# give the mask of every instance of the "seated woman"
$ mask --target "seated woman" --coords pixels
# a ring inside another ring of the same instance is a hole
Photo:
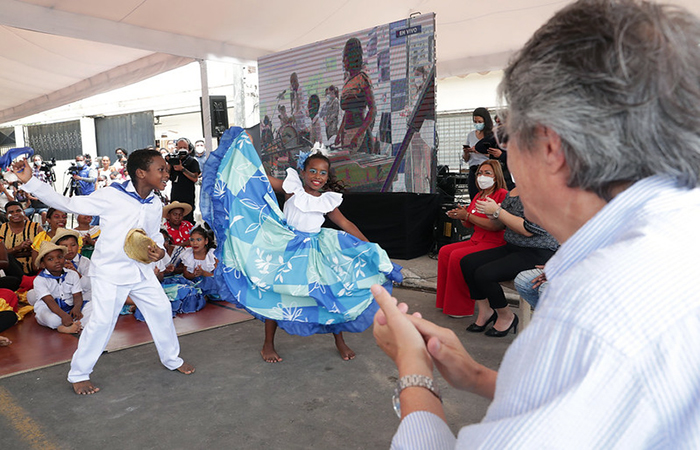
[[[542,228],[524,218],[524,210],[516,188],[506,196],[500,206],[490,198],[476,201],[476,210],[493,218],[492,222],[505,231],[504,236],[506,242],[504,246],[467,255],[460,262],[462,273],[472,295],[478,306],[478,316],[476,321],[466,329],[471,332],[483,332],[489,323],[494,322],[494,326],[486,332],[486,336],[497,337],[506,336],[512,328],[517,334],[518,318],[509,308],[500,282],[514,279],[519,272],[546,263],[559,247],[558,242]]]
[[[440,249],[438,257],[438,273],[436,307],[443,309],[443,313],[456,318],[472,315],[474,311],[474,303],[461,271],[460,264],[461,259],[468,254],[505,245],[503,228],[476,210],[476,202],[481,199],[490,198],[496,203],[502,202],[507,193],[500,163],[492,160],[488,160],[481,163],[476,171],[479,190],[475,197],[468,207],[464,208],[460,207],[447,212],[448,217],[460,219],[465,227],[474,227],[474,232],[469,240],[446,245]]]

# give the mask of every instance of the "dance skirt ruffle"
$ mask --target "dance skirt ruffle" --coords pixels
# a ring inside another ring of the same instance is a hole
[[[217,244],[216,255],[219,262],[214,274],[221,298],[245,309],[259,320],[273,319],[289,334],[308,335],[317,333],[360,332],[369,327],[378,308],[369,289],[372,284],[381,284],[391,290],[392,281],[401,281],[400,267],[392,263],[385,251],[376,244],[362,241],[342,231],[324,228],[318,233],[301,233],[287,224],[257,153],[247,133],[242,128],[232,127],[221,138],[219,148],[209,156],[204,166],[201,205],[203,217],[215,232]]]

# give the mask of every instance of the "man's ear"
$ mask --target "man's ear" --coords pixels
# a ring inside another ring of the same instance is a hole
[[[555,173],[563,169],[568,170],[567,166],[561,138],[558,134],[551,129],[546,127],[541,127],[539,131],[540,137],[544,142],[544,161],[550,173]]]

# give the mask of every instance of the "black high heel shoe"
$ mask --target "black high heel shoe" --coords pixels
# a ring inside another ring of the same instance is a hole
[[[504,337],[509,333],[512,328],[515,335],[517,333],[517,329],[519,321],[518,316],[514,314],[513,320],[507,330],[501,331],[497,330],[493,327],[487,331],[484,335],[492,337]]]
[[[484,332],[489,324],[497,322],[496,321],[498,316],[496,311],[494,311],[492,315],[487,321],[485,324],[480,326],[476,324],[476,322],[473,323],[466,328],[466,331],[471,332],[477,333],[480,332]]]

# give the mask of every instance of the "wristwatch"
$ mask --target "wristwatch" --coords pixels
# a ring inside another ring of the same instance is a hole
[[[397,382],[392,398],[393,408],[399,418],[401,418],[400,399],[400,394],[403,389],[410,387],[422,387],[427,389],[442,402],[442,399],[437,385],[431,377],[423,375],[412,374],[401,377]]]
[[[498,219],[499,216],[502,209],[503,208],[499,206],[499,207],[492,215],[492,216],[494,219]]]

